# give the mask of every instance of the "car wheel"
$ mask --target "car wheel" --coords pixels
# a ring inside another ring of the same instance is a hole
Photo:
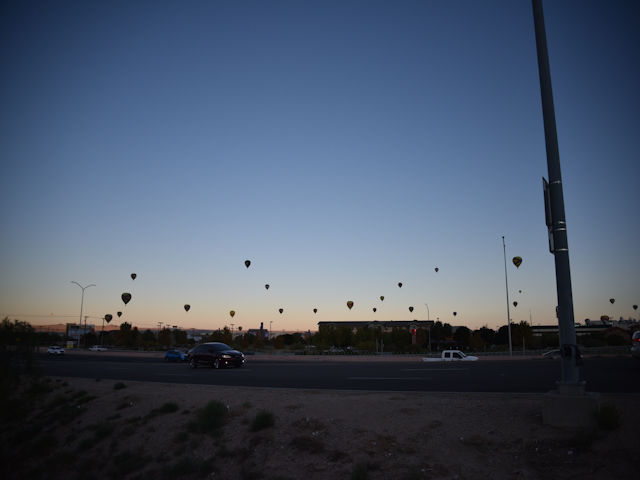
[[[197,368],[197,365],[194,359],[191,359],[189,363],[189,367],[193,369]]]
[[[218,369],[220,368],[220,361],[217,357],[213,362],[213,368]]]

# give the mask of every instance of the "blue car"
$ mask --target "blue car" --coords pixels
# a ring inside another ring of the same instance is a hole
[[[167,361],[182,362],[186,361],[187,357],[187,353],[183,351],[179,350],[169,350],[165,353],[164,360]]]

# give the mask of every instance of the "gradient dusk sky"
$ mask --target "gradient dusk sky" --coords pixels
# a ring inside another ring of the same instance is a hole
[[[122,318],[143,329],[161,322],[187,328],[217,328],[233,323],[246,329],[273,322],[273,330],[317,329],[317,321],[427,319],[427,315],[457,325],[498,327],[507,323],[502,235],[506,238],[512,319],[542,324],[555,323],[555,271],[547,240],[541,183],[547,168],[531,3],[527,0],[477,1],[6,1],[0,6],[2,191],[0,251],[0,315],[40,324],[74,322],[79,316],[81,290],[70,281],[97,285],[85,291],[84,311],[96,325],[104,314],[123,310]],[[564,187],[576,320],[639,315],[631,306],[640,303],[640,4],[635,1],[544,1]],[[124,308],[119,295],[130,291],[134,299]],[[525,259],[518,270],[510,261],[516,254]]]

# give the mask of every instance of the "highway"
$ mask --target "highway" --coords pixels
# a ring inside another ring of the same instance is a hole
[[[393,391],[474,392],[543,393],[553,389],[560,375],[560,361],[547,359],[495,360],[480,360],[476,362],[426,363],[415,358],[405,361],[376,362],[331,360],[325,361],[306,362],[287,359],[253,359],[248,355],[246,367],[216,370],[203,367],[191,370],[186,364],[165,362],[160,358],[76,353],[59,357],[38,356],[38,362],[44,374],[53,377],[77,377],[130,381],[259,387],[348,390]],[[587,381],[587,390],[605,393],[640,393],[640,362],[628,356],[586,358],[581,372],[583,379]]]

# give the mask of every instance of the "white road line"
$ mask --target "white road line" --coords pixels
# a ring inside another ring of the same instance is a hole
[[[431,378],[427,377],[372,377],[347,377],[347,380],[381,380],[385,381],[408,380],[431,380]]]
[[[439,372],[460,371],[466,371],[469,369],[465,368],[425,368],[423,369],[401,369],[401,371],[424,371]]]

